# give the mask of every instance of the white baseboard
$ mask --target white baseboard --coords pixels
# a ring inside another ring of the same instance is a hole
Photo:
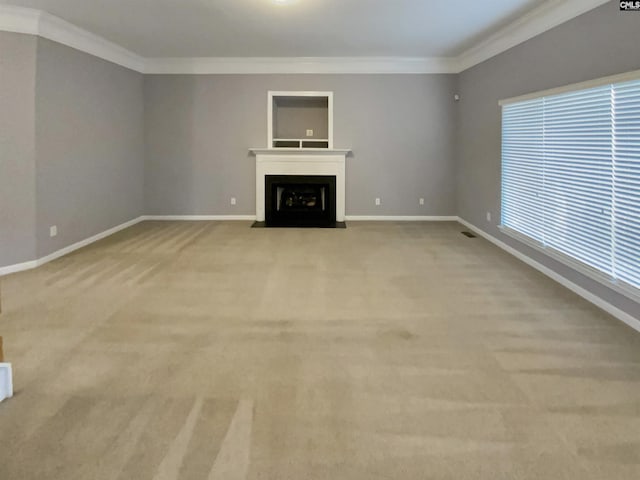
[[[78,242],[38,259],[17,264],[0,267],[0,276],[18,272],[35,268],[97,241],[114,234],[119,231],[134,225],[142,221],[256,221],[256,215],[143,215],[93,236]],[[352,221],[456,221],[459,217],[451,216],[347,216],[345,220]]]
[[[576,284],[549,268],[534,260],[528,256],[501,241],[462,218],[457,218],[460,223],[489,241],[517,258],[575,293],[623,322],[640,333],[640,319],[634,317],[582,287]]]
[[[166,221],[256,221],[256,215],[146,215],[142,217],[143,220]]]
[[[64,248],[50,254],[37,260],[37,266],[47,263],[60,257],[107,237],[141,222],[144,218],[141,216],[114,227]]]
[[[345,218],[346,221],[405,221],[410,222],[431,221],[429,222],[438,221],[458,221],[458,216],[368,216],[346,215]]]
[[[144,217],[141,216],[109,229],[56,251],[50,254],[35,260],[7,266],[0,268],[0,276],[18,272],[35,268],[63,256],[97,241],[107,237],[136,224],[144,220]]]
[[[35,268],[39,265],[36,259],[32,261],[29,261],[11,265],[0,267],[0,277],[6,275],[23,271]]]
[[[0,363],[0,402],[7,398],[11,398],[13,395],[12,368],[10,363]]]
[[[11,265],[0,267],[0,276],[36,268],[42,265],[109,236],[143,221],[151,220],[170,221],[227,221],[232,220],[255,221],[255,215],[157,215],[143,215],[83,240],[70,245],[39,259]]]
[[[167,221],[256,221],[256,215],[147,215],[142,217],[144,220]],[[345,216],[345,221],[457,221],[458,217],[454,216],[350,216]]]
[[[494,237],[476,226],[457,216],[346,216],[346,221],[457,221],[499,247],[572,291],[615,317],[636,330],[640,332],[640,320],[621,310],[600,297],[572,282],[561,275]],[[131,220],[64,248],[36,260],[0,267],[0,276],[35,268],[134,225],[147,220],[172,221],[255,221],[255,215],[145,215]]]

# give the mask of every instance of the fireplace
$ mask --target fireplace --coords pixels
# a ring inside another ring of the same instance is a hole
[[[345,228],[345,173],[346,157],[351,153],[350,149],[335,148],[333,142],[333,91],[268,91],[267,96],[267,148],[249,148],[256,158],[256,226],[312,226]]]
[[[269,207],[273,212],[271,187],[267,184],[267,177],[273,176],[287,182],[293,178],[292,184],[296,182],[295,178],[331,177],[331,187],[325,187],[325,201],[327,188],[333,189],[328,198],[329,205],[324,207],[336,216],[326,221],[327,225],[322,225],[318,222],[319,226],[334,226],[338,228],[345,228],[345,173],[346,157],[351,151],[347,149],[316,149],[258,148],[253,148],[249,151],[255,154],[256,176],[256,226],[267,226],[266,211]],[[284,222],[282,217],[286,212],[277,212],[275,220],[270,214],[271,226],[274,222],[287,223],[293,226],[297,226],[307,222],[312,227],[313,221],[302,221],[298,222],[290,221]],[[310,212],[299,212],[298,219],[303,216],[310,217]],[[332,220],[335,225],[331,225]]]
[[[297,227],[336,227],[336,177],[329,175],[265,175],[265,220],[267,226]]]

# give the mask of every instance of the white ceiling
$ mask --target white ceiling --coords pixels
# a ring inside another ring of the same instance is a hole
[[[115,43],[143,57],[454,57],[541,4],[546,0],[293,0],[288,5],[277,5],[274,0],[0,0],[0,4],[37,8],[59,17]]]

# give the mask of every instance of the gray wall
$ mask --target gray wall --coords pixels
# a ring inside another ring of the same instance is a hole
[[[36,62],[36,37],[26,35],[0,32],[0,266],[9,265],[34,260],[36,248],[34,235],[36,211],[35,202],[35,182],[34,97]]]
[[[39,38],[37,54],[36,97],[36,115],[37,257],[43,256],[139,216],[143,214],[144,158],[143,75],[54,42]],[[58,225],[58,236],[50,239],[49,230],[50,225]]]
[[[461,101],[459,105],[458,158],[457,187],[458,213],[461,217],[622,309],[637,316],[639,305],[628,299],[500,233],[497,227],[500,221],[501,140],[501,112],[497,102],[501,99],[632,70],[640,69],[640,14],[618,11],[618,2],[612,1],[507,51],[464,72],[459,77]],[[492,222],[486,220],[486,211],[492,212]]]
[[[248,154],[248,147],[265,147],[267,140],[267,90],[318,90],[334,92],[334,147],[353,148],[353,156],[347,159],[347,176],[346,209],[348,215],[455,215],[455,133],[456,111],[453,100],[456,84],[456,75],[150,75],[145,77],[146,183],[146,214],[188,214],[255,215],[255,159]],[[374,201],[376,197],[382,198],[382,205],[376,208]],[[237,197],[238,205],[230,206],[231,196]],[[419,206],[419,197],[425,197],[425,206]]]

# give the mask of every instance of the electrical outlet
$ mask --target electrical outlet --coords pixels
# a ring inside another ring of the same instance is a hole
[[[307,129],[306,132],[306,136],[308,137],[312,137],[314,135],[314,131],[311,129]]]
[[[491,222],[491,212],[488,211],[486,214],[486,220],[489,222]]]
[[[50,237],[54,237],[57,236],[57,226],[53,225],[55,226],[50,226]]]
[[[425,202],[424,198],[420,198],[419,201],[419,205],[423,206],[424,204],[425,206]]]
[[[380,198],[376,198],[375,200],[375,204],[376,206],[380,206],[381,204],[381,200]]]
[[[235,197],[231,197],[231,200],[230,201],[231,205],[236,205],[237,201],[236,203],[236,199]]]

